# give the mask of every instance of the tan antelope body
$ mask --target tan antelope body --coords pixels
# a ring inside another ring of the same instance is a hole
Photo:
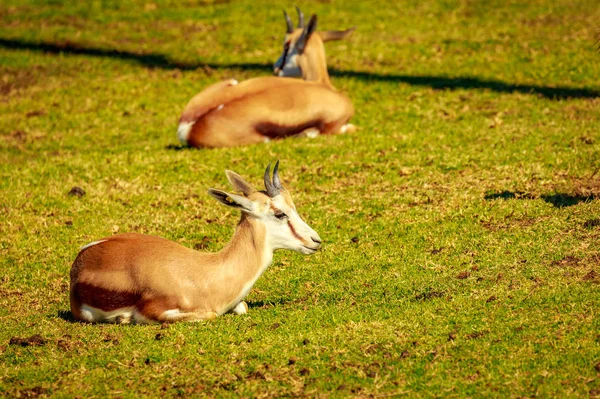
[[[239,314],[246,313],[248,309],[244,299],[256,281],[270,264],[275,250],[288,249],[307,254],[316,252],[321,242],[318,234],[301,219],[288,192],[283,188],[279,179],[277,163],[271,182],[268,167],[264,178],[266,191],[258,191],[233,172],[227,170],[227,176],[235,191],[244,194],[240,195],[212,189],[208,192],[223,204],[242,210],[242,214],[234,236],[226,247],[217,253],[201,253],[160,237],[131,233],[115,235],[87,245],[81,249],[71,268],[70,300],[72,313],[77,320],[89,322],[147,323],[184,320],[189,321],[213,318],[228,312]]]
[[[300,28],[294,30],[287,14],[288,30],[284,45],[284,52],[276,64],[275,74],[281,77],[261,77],[239,82],[233,79],[213,84],[191,99],[185,108],[180,119],[177,135],[180,141],[194,147],[227,147],[260,143],[302,133],[312,137],[321,134],[343,133],[354,127],[347,123],[355,111],[348,97],[336,91],[332,85],[328,75],[323,41],[339,40],[351,33],[353,29],[342,31],[316,32],[316,16],[312,17],[308,25],[304,28],[302,15]],[[291,77],[302,76],[303,80]]]

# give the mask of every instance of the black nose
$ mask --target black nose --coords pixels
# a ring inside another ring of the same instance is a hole
[[[312,241],[316,242],[314,243],[318,243],[321,244],[322,243],[321,239],[317,239],[313,237],[311,237]]]

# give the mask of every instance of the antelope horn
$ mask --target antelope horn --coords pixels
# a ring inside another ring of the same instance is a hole
[[[304,15],[298,6],[296,6],[296,8],[298,15],[299,22],[298,23],[298,28],[304,29]]]
[[[269,197],[273,198],[279,194],[279,191],[271,181],[270,172],[271,163],[270,162],[265,171],[264,178],[264,182],[265,188]]]
[[[294,28],[293,29],[293,24],[289,16],[285,10],[283,10],[284,16],[286,20],[287,28],[287,33],[289,34],[293,32]]]
[[[273,183],[275,187],[279,190],[282,190],[283,188],[281,181],[279,177],[278,172],[279,160],[278,160],[274,168],[273,173]]]

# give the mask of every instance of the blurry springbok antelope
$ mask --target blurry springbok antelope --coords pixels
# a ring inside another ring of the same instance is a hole
[[[313,255],[322,244],[319,235],[301,219],[289,193],[282,187],[276,163],[271,181],[269,164],[264,175],[265,191],[258,191],[231,170],[225,173],[236,194],[209,188],[209,193],[224,205],[241,210],[241,217],[232,240],[218,253],[201,253],[160,237],[130,233],[112,236],[83,246],[70,269],[70,301],[72,313],[77,320],[89,322],[145,323],[156,322],[190,321],[214,318],[227,312],[244,315],[249,309],[243,300],[257,280],[272,262],[273,252],[279,249],[286,249]]]
[[[347,123],[355,111],[348,97],[336,91],[331,83],[327,69],[323,42],[342,39],[350,34],[354,28],[343,31],[316,32],[317,19],[314,14],[305,27],[303,14],[298,10],[300,18],[299,28],[294,29],[286,12],[287,31],[284,43],[284,52],[276,64],[275,73],[278,77],[261,77],[238,82],[234,79],[213,84],[192,98],[185,108],[180,119],[177,134],[180,141],[193,147],[228,147],[260,143],[299,134],[315,137],[319,134],[335,134],[355,130],[354,126]],[[289,78],[302,75],[303,80]]]

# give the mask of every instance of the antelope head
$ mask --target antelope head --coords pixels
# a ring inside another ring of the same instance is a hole
[[[281,77],[302,77],[306,80],[313,81],[328,80],[325,52],[323,43],[332,40],[340,40],[351,34],[355,30],[355,26],[344,31],[329,31],[317,32],[317,17],[313,13],[307,25],[304,22],[304,16],[300,9],[296,7],[298,14],[298,27],[294,28],[291,20],[288,14],[284,11],[287,29],[284,40],[283,51],[281,55],[274,65],[274,74]]]
[[[214,189],[209,189],[209,193],[220,202],[227,206],[239,209],[243,212],[242,218],[247,217],[263,225],[266,230],[266,243],[272,250],[285,249],[291,250],[305,254],[313,254],[318,250],[321,244],[321,240],[318,234],[302,220],[297,211],[289,192],[283,187],[278,172],[279,160],[274,167],[272,180],[270,174],[270,163],[266,169],[264,175],[265,190],[258,191],[235,172],[227,170],[226,175],[234,190],[241,194],[236,194]]]

